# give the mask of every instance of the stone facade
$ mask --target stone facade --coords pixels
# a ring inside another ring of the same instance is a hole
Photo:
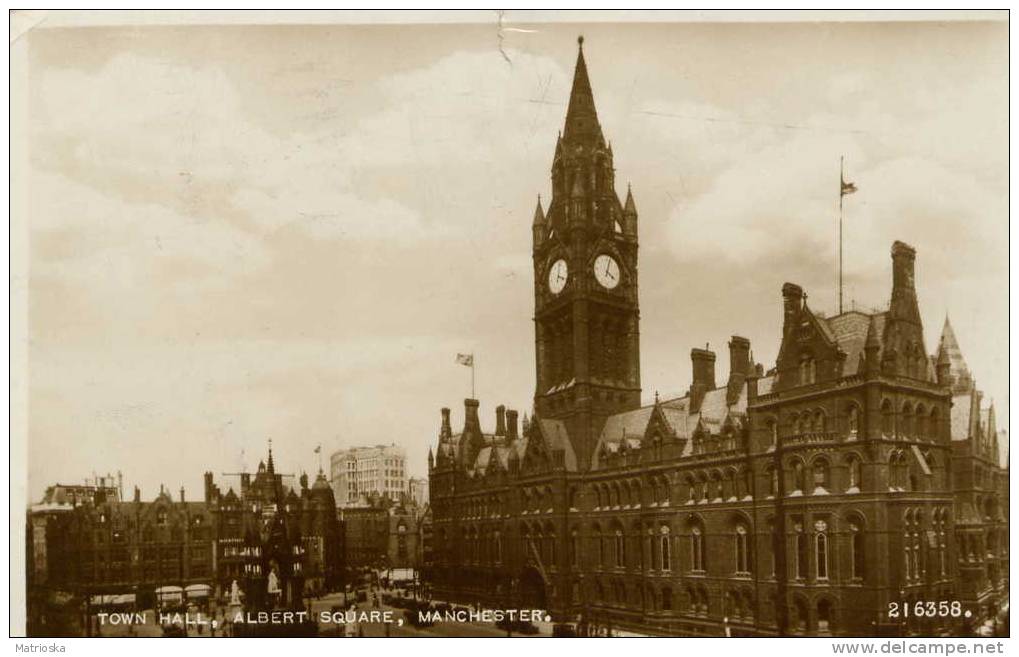
[[[783,336],[775,366],[767,370],[752,360],[749,340],[735,335],[729,343],[730,373],[716,382],[714,352],[692,349],[692,385],[684,396],[641,406],[637,277],[637,209],[631,192],[622,203],[615,194],[612,151],[602,135],[581,50],[564,129],[556,145],[552,171],[553,197],[546,213],[539,202],[532,225],[535,284],[536,385],[533,417],[518,427],[517,411],[496,407],[494,432],[482,430],[477,399],[464,400],[463,430],[453,433],[450,409],[442,409],[437,450],[429,455],[431,510],[427,580],[437,599],[547,608],[558,622],[670,635],[844,635],[966,633],[1007,599],[1007,471],[998,460],[993,410],[983,411],[970,374],[961,372],[949,326],[934,356],[926,349],[914,281],[916,252],[903,242],[893,244],[891,300],[885,312],[847,312],[828,319],[811,310],[801,287],[787,282],[782,291]],[[974,616],[906,617],[902,604],[958,600]]]

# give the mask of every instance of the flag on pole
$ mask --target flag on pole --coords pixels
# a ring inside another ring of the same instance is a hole
[[[314,453],[319,454],[321,451],[321,444],[317,445],[315,449],[314,448]]]
[[[854,193],[859,190],[858,189],[854,182],[849,182],[842,178],[841,181],[841,196],[848,195]]]
[[[456,363],[464,366],[473,367],[473,362],[474,358],[473,354],[462,354],[458,353],[456,356]]]

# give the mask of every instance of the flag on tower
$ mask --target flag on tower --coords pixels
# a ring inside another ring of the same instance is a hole
[[[314,448],[314,453],[319,454],[321,451],[321,444],[317,445],[315,449]]]
[[[855,183],[846,181],[843,177],[841,180],[841,196],[849,195],[856,192],[857,190]]]
[[[458,353],[456,356],[456,363],[464,366],[473,367],[473,361],[474,357],[473,354],[462,354]]]

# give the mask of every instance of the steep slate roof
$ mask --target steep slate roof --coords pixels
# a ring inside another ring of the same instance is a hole
[[[974,427],[974,421],[979,419],[973,417],[973,411],[974,405],[973,392],[963,394],[954,395],[952,399],[951,418],[951,439],[954,441],[966,441],[970,436]]]
[[[601,433],[601,440],[609,442],[617,442],[624,436],[643,436],[654,409],[653,405],[613,415],[608,418]]]
[[[834,340],[847,355],[843,372],[843,376],[852,376],[858,372],[861,357],[863,354],[871,316],[858,311],[850,311],[821,321],[827,325]],[[880,340],[884,332],[884,326],[887,313],[883,312],[874,315],[876,323],[877,335]]]
[[[970,379],[970,371],[962,353],[953,329],[947,316],[946,317],[940,341],[941,344],[946,351],[949,358],[950,366],[950,373],[954,380],[966,379]]]
[[[639,448],[656,408],[669,427],[679,439],[690,439],[699,423],[712,432],[717,433],[729,417],[740,418],[745,414],[747,406],[747,386],[744,382],[739,396],[730,407],[727,403],[727,385],[705,392],[698,412],[691,414],[689,395],[668,400],[611,416],[607,419],[594,452],[594,467],[598,468],[599,456],[603,448],[610,453],[616,453],[625,435],[627,448]],[[765,393],[771,390],[774,376],[758,378],[758,391]],[[682,456],[690,456],[693,451],[692,441],[686,440]]]
[[[563,450],[564,454],[564,464],[568,471],[575,471],[577,467],[576,456],[565,425],[561,420],[545,419],[539,419],[537,423],[539,429],[547,444],[551,450]]]

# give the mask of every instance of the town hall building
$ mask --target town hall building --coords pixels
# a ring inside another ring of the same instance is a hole
[[[937,350],[927,350],[914,280],[916,251],[901,241],[891,245],[891,299],[885,311],[822,316],[811,309],[802,288],[789,282],[781,288],[782,342],[773,368],[753,362],[749,339],[734,335],[728,345],[731,371],[717,379],[714,351],[691,350],[692,384],[684,396],[641,405],[637,206],[629,188],[623,201],[616,193],[613,153],[598,119],[581,43],[564,128],[557,141],[552,164],[552,198],[545,209],[539,201],[532,224],[534,274],[536,381],[532,418],[497,406],[494,431],[483,430],[477,400],[465,399],[462,430],[454,432],[450,409],[443,408],[437,447],[429,456],[431,511],[430,555],[424,572],[435,598],[491,606],[547,609],[555,621],[583,634],[625,631],[664,635],[965,635],[1007,603],[1007,469],[1001,466],[993,408],[985,408],[947,319]]]

